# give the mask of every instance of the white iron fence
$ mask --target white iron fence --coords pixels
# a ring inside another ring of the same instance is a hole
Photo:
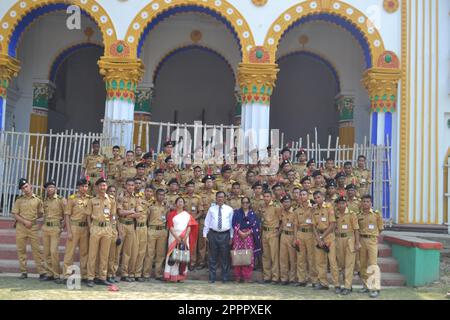
[[[43,184],[50,179],[55,179],[58,184],[59,194],[66,197],[76,190],[76,181],[80,176],[82,163],[85,155],[90,152],[91,143],[95,140],[99,140],[104,145],[110,145],[110,139],[106,139],[100,134],[91,133],[85,134],[74,133],[73,130],[60,133],[51,133],[46,134],[0,131],[0,183],[1,209],[2,215],[8,215],[16,196],[20,193],[18,189],[18,180],[23,177],[28,179],[32,185],[35,193],[41,195],[43,190]]]

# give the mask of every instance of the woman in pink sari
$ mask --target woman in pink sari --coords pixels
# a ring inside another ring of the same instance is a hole
[[[164,280],[172,282],[182,282],[187,278],[188,265],[185,263],[180,263],[178,262],[169,264],[170,257],[174,249],[181,243],[191,252],[195,251],[196,242],[198,235],[198,224],[192,216],[188,212],[184,210],[185,202],[183,198],[179,196],[175,203],[176,209],[169,213],[167,223],[169,231],[168,248],[164,273]]]

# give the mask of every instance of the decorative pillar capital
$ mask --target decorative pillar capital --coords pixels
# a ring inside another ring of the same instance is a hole
[[[240,63],[238,70],[238,80],[241,90],[242,104],[253,103],[270,104],[270,97],[272,94],[279,69],[277,64],[265,63]]]
[[[401,69],[373,68],[367,70],[364,74],[362,81],[369,94],[371,111],[374,112],[395,112],[397,104],[398,90],[398,83],[401,77]]]
[[[4,54],[0,54],[0,97],[5,98],[9,84],[12,78],[17,77],[20,70],[20,62],[16,59]]]
[[[144,73],[144,67],[143,62],[139,59],[115,57],[101,57],[98,63],[100,69],[100,73],[104,78],[106,84],[107,96],[107,100],[115,100],[126,101],[130,103],[135,103],[137,85],[141,79]]]

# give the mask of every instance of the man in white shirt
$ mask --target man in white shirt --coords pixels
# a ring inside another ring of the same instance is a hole
[[[221,191],[216,193],[216,204],[211,206],[208,211],[204,223],[203,236],[206,240],[208,245],[209,255],[208,268],[209,266],[209,283],[214,283],[216,279],[217,259],[220,258],[222,269],[222,282],[224,283],[230,280],[229,278],[230,268],[230,248],[232,241],[233,234],[232,219],[234,211],[231,207],[225,204],[225,193]]]

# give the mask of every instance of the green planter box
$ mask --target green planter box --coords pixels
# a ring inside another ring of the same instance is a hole
[[[423,286],[431,283],[439,279],[440,261],[440,250],[444,247],[441,243],[409,236],[384,236],[382,239],[392,245],[392,255],[398,261],[399,267],[399,272],[406,277],[406,282],[407,286]]]

